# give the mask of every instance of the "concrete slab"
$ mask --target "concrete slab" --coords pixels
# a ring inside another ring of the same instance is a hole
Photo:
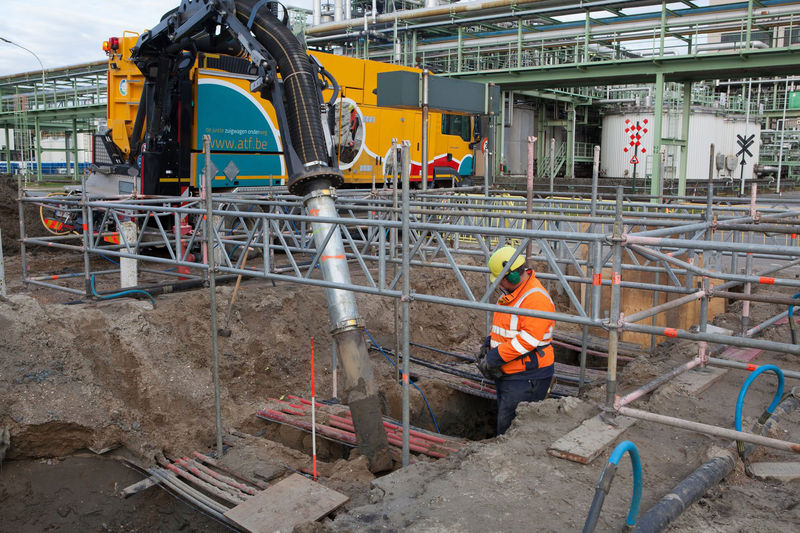
[[[548,453],[553,456],[584,464],[588,464],[598,456],[608,447],[623,433],[637,421],[633,418],[618,416],[614,418],[615,426],[608,423],[602,419],[600,414],[592,418],[586,420],[579,426],[566,435],[559,439],[548,449]]]
[[[758,463],[753,463],[750,465],[752,473],[758,478],[765,478],[772,479],[783,482],[789,482],[800,479],[800,463],[796,462],[762,462]]]
[[[297,524],[318,520],[350,499],[345,495],[324,486],[298,474],[293,474],[226,512],[226,516],[247,531],[255,533],[291,532]]]
[[[729,371],[725,369],[714,367],[693,369],[680,375],[673,379],[671,383],[677,388],[692,396],[698,395],[704,391]]]

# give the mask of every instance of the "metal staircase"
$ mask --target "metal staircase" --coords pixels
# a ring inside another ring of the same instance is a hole
[[[546,150],[544,155],[539,162],[537,160],[537,178],[549,178],[551,171],[554,176],[557,176],[564,167],[566,162],[566,143],[562,142],[556,149],[552,165],[552,172],[551,169],[551,155],[549,150]]]

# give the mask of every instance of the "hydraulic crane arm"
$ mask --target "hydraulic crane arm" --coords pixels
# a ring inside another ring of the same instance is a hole
[[[328,186],[339,187],[344,181],[339,169],[332,168],[321,120],[320,109],[322,102],[318,80],[320,69],[317,63],[311,60],[295,37],[275,16],[276,2],[244,0],[183,0],[179,7],[167,13],[153,29],[142,34],[132,52],[132,59],[145,77],[147,128],[144,135],[144,143],[148,151],[156,152],[161,159],[173,122],[169,118],[176,104],[171,97],[178,90],[170,90],[191,67],[198,52],[215,52],[249,57],[255,78],[251,83],[250,90],[271,101],[275,109],[282,141],[290,191],[302,195],[311,183],[324,179]],[[138,145],[139,139],[131,139],[131,146]]]

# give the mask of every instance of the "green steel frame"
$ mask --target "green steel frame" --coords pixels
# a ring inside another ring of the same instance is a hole
[[[654,156],[664,144],[678,145],[685,156],[688,136],[688,117],[696,98],[691,83],[704,80],[780,77],[800,73],[800,2],[781,0],[754,0],[721,2],[705,7],[685,0],[685,8],[672,9],[665,0],[637,1],[590,1],[526,0],[483,2],[471,2],[477,9],[454,6],[383,15],[366,21],[362,19],[322,24],[305,30],[309,44],[322,47],[339,46],[347,53],[367,58],[424,67],[445,75],[498,84],[505,93],[526,94],[540,100],[562,101],[570,105],[569,115],[574,116],[576,105],[591,105],[602,93],[597,86],[653,83],[657,133]],[[659,110],[665,109],[665,87],[672,82],[682,83],[680,106],[683,123],[679,139],[664,139]],[[575,131],[567,119],[566,174],[570,176],[576,150]],[[783,116],[778,88],[763,114],[764,118]],[[686,191],[686,158],[682,156],[679,171],[679,191]],[[550,146],[537,145],[537,160],[546,162]],[[660,158],[654,157],[652,176],[660,176]],[[498,128],[497,145],[502,147],[503,128]],[[650,191],[655,193],[658,182],[654,178]],[[730,106],[743,103],[732,98]]]
[[[84,64],[49,70],[28,72],[10,76],[0,77],[0,126],[4,131],[5,150],[2,155],[9,169],[14,159],[22,162],[27,179],[29,170],[27,164],[31,160],[35,161],[35,173],[37,181],[42,179],[42,153],[48,151],[64,152],[66,161],[73,161],[73,179],[79,179],[79,166],[78,133],[95,131],[98,121],[106,117],[106,81],[107,63],[103,61]],[[43,148],[41,135],[46,132],[64,134],[64,148]],[[11,151],[12,130],[14,131],[14,158]]]

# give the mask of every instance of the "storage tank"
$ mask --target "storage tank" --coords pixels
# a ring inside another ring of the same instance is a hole
[[[635,161],[637,181],[652,174],[654,134],[652,127],[654,116],[652,109],[640,108],[631,110],[607,111],[602,120],[601,151],[601,175],[609,177],[633,177]],[[749,124],[743,115],[723,114],[719,112],[693,109],[690,116],[687,162],[687,180],[706,180],[708,176],[710,145],[715,144],[715,154],[734,155],[739,151],[737,135],[747,138],[752,137],[753,141],[748,149],[753,156],[745,156],[744,175],[746,180],[753,179],[753,167],[758,161],[761,125],[751,117]],[[677,179],[677,170],[680,164],[680,146],[666,142],[665,180]],[[668,138],[668,132],[680,132],[681,114],[665,112],[662,119],[663,138]],[[715,178],[733,177],[737,181],[741,176],[741,165],[733,173],[715,171]]]

